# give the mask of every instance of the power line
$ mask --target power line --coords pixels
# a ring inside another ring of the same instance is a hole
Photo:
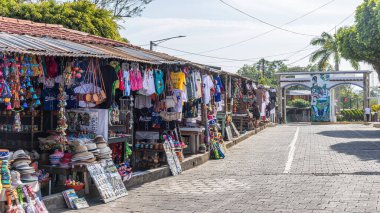
[[[280,30],[295,34],[300,35],[306,36],[310,36],[314,37],[315,35],[308,34],[302,33],[297,32],[280,27],[265,21],[249,14],[245,12],[240,9],[237,8],[230,4],[229,4],[222,0],[219,0],[220,2],[237,11],[249,17],[262,23],[270,26]],[[334,0],[333,0],[331,1],[336,1]]]
[[[237,59],[218,57],[194,53],[193,53],[186,51],[176,49],[160,45],[156,45],[159,47],[166,49],[183,53],[186,53],[192,55],[200,56],[210,58],[225,60],[229,60],[227,61],[219,61],[222,62],[236,62],[251,61],[256,59],[267,58],[273,57],[286,55],[298,52],[307,51],[305,50],[300,50],[296,51],[288,52],[272,55],[262,57],[258,57],[245,59]],[[220,63],[218,62],[208,62],[211,63]],[[315,48],[311,48],[309,49],[313,49]]]
[[[298,50],[296,51],[281,53],[273,55],[269,55],[265,56],[252,58],[246,59],[242,59],[240,60],[239,58],[239,61],[248,61],[248,62],[252,60],[266,58],[270,58],[280,56],[296,53],[298,53],[313,49],[317,48],[316,47],[312,47],[314,48],[304,49]],[[230,61],[218,61],[202,62],[203,63],[222,63],[235,62],[237,61],[232,61],[228,60]],[[253,63],[258,62],[256,61],[252,61]]]
[[[272,29],[256,35],[247,39],[229,44],[221,47],[208,50],[200,52],[197,53],[200,54],[212,52],[224,49],[242,44],[252,40],[256,39],[279,29],[275,28],[274,28]],[[293,19],[288,22],[284,24],[279,26],[279,27],[283,27],[290,24],[295,22],[315,12],[332,3],[337,0],[330,0],[324,4],[302,15]]]
[[[344,23],[346,21],[350,18],[355,14],[355,11],[353,12],[342,20],[342,21],[337,24],[327,32],[332,33],[330,32],[336,29],[336,27],[337,27]],[[311,55],[313,53],[308,54],[308,55],[296,60],[296,61],[289,64],[287,65],[291,65],[298,62],[303,60]],[[285,59],[287,59],[287,60],[292,57],[298,54],[296,53],[292,55]],[[311,44],[307,44],[309,45],[303,48],[303,49],[307,49],[307,48],[312,45]]]

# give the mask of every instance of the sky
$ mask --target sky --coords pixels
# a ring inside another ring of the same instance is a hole
[[[245,64],[252,64],[264,56],[268,60],[282,60],[291,66],[299,65],[306,66],[309,62],[307,55],[314,51],[315,47],[309,45],[311,39],[325,31],[335,32],[335,28],[354,24],[354,11],[363,0],[223,0],[227,3],[249,14],[275,26],[280,26],[313,10],[331,1],[331,3],[320,9],[290,24],[283,26],[287,31],[278,29],[259,37],[228,48],[213,51],[212,50],[246,40],[273,29],[274,27],[261,23],[227,6],[218,0],[155,0],[150,3],[139,17],[125,19],[120,23],[123,27],[121,31],[122,36],[128,39],[133,45],[141,45],[145,48],[149,48],[148,42],[165,38],[182,35],[187,37],[167,41],[161,44],[163,47],[155,47],[156,51],[163,52],[199,63],[221,67],[226,71],[235,72]],[[341,70],[353,70],[347,61],[342,61]],[[188,54],[170,49],[199,54],[204,56]],[[362,64],[360,69],[371,69],[368,65]],[[287,32],[292,31],[299,34]],[[301,52],[293,53],[302,50]]]

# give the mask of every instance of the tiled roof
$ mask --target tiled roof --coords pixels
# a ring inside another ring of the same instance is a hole
[[[49,37],[59,39],[67,40],[80,43],[101,44],[105,45],[120,46],[131,46],[130,44],[123,42],[116,41],[82,32],[65,28],[61,25],[49,24],[32,22],[32,21],[16,19],[3,17],[0,16],[0,31],[12,34],[27,35],[38,37]]]

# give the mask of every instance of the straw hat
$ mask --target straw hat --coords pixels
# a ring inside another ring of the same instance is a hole
[[[28,174],[24,174],[26,175],[21,175],[21,181],[24,182],[33,182],[38,181],[38,178],[34,175]]]
[[[17,158],[14,162],[13,160],[12,167],[16,167],[21,164],[25,164],[24,163],[28,165],[32,162],[31,161],[30,159],[20,158],[18,160]]]
[[[30,159],[30,156],[25,153],[24,150],[17,150],[17,151],[13,153],[12,158],[15,160],[19,158],[23,158]]]
[[[28,174],[32,174],[36,172],[35,171],[34,168],[28,168],[30,169],[20,170],[19,169],[19,173],[22,175]]]
[[[75,146],[75,153],[81,153],[89,151],[88,150],[86,146],[84,145],[78,145],[80,146]]]
[[[104,137],[101,135],[97,135],[94,139],[93,141],[96,143],[102,141],[104,141]]]
[[[97,150],[97,145],[94,143],[90,143],[86,144],[86,146],[89,152],[92,152]]]
[[[106,148],[99,149],[99,153],[100,155],[105,154],[111,153],[111,149],[108,147],[104,147]]]
[[[104,149],[104,148],[108,147],[106,143],[98,143],[96,144],[98,149]]]
[[[84,160],[92,158],[94,158],[94,157],[93,153],[89,152],[84,152],[76,154],[75,154],[72,159],[72,161]]]

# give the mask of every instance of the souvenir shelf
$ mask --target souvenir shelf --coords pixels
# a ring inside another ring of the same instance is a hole
[[[131,128],[132,124],[131,121],[132,117],[132,108],[133,106],[129,103],[133,100],[121,98],[118,106],[114,106],[110,109],[109,114],[108,137],[108,145],[120,147],[116,149],[121,149],[121,161],[124,161],[126,157],[126,146],[133,147],[132,133],[133,129]]]
[[[25,114],[25,112],[20,112],[21,126],[19,131],[14,131],[13,127],[14,119],[14,112],[10,113],[8,112],[4,112],[0,114],[0,143],[2,147],[8,149],[13,150],[21,148],[28,149],[36,149],[38,144],[35,142],[36,134],[43,132],[43,111],[36,110],[33,115],[31,114]]]

